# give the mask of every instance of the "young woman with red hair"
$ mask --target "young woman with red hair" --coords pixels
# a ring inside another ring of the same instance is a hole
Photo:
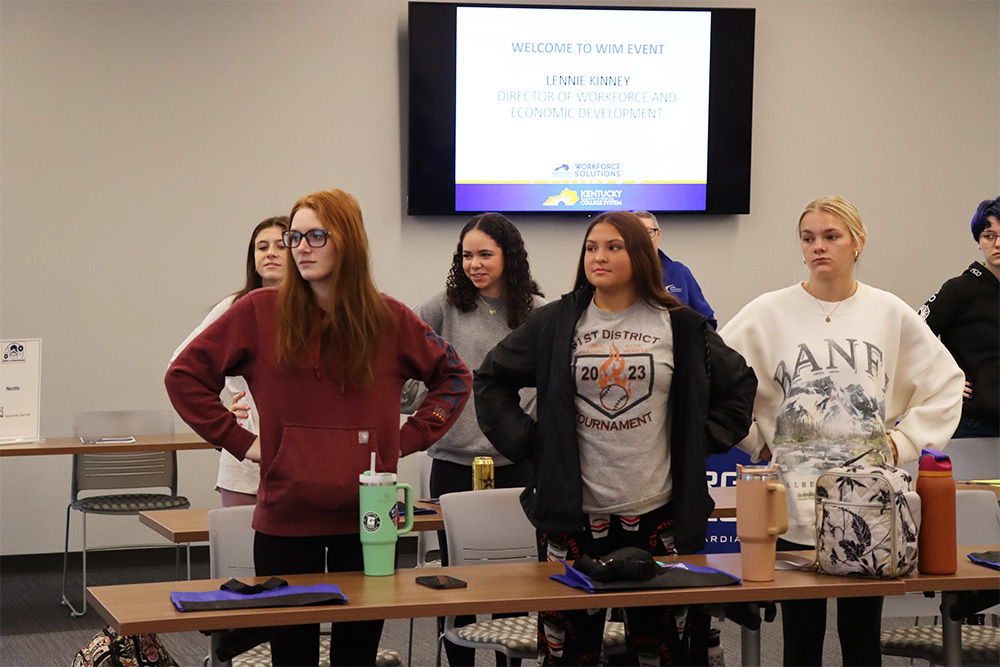
[[[332,189],[303,197],[293,207],[283,239],[294,261],[279,289],[258,289],[242,299],[186,347],[169,368],[165,386],[179,415],[202,437],[236,456],[260,461],[261,481],[253,522],[255,567],[258,575],[279,575],[363,569],[358,510],[358,478],[375,454],[377,471],[396,472],[398,457],[427,448],[453,424],[468,397],[472,376],[452,348],[404,305],[376,290],[369,267],[368,246],[359,203],[347,192]],[[333,624],[331,643],[331,665],[374,665],[383,621]],[[284,629],[270,641],[274,665],[316,665],[319,661],[318,624]],[[240,428],[234,416],[217,397],[227,375],[245,376],[259,409],[260,437]],[[419,410],[400,429],[398,413],[401,388],[408,379],[420,379],[429,391]]]

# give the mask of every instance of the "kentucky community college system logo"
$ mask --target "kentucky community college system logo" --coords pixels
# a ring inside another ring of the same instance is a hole
[[[542,204],[544,206],[558,206],[562,204],[566,206],[574,206],[579,200],[579,195],[575,191],[565,187],[560,194],[548,197]]]

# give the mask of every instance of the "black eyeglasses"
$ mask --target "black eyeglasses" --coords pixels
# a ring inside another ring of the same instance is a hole
[[[995,243],[997,239],[998,235],[991,231],[984,231],[979,237],[980,242],[986,243],[991,245]]]
[[[313,229],[303,233],[298,231],[290,230],[283,231],[282,235],[282,239],[286,247],[291,248],[295,248],[299,246],[303,238],[305,238],[309,247],[314,248],[319,248],[326,245],[330,232],[323,229]]]
[[[655,228],[647,228],[648,233],[651,238],[656,236],[655,235],[661,230],[657,227],[653,227]]]

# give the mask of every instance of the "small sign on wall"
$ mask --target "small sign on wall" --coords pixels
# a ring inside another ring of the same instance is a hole
[[[40,392],[41,368],[41,339],[0,340],[0,443],[27,442],[35,442],[40,440]]]

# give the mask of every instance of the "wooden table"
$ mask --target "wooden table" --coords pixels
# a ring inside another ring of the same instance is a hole
[[[209,538],[207,514],[209,509],[198,508],[194,509],[145,511],[139,514],[139,519],[142,524],[151,528],[159,534],[174,543],[206,542]],[[434,510],[437,514],[415,514],[413,531],[429,531],[444,530],[443,520],[439,504],[416,500],[415,507]],[[713,518],[735,517],[735,487],[711,487],[710,492],[716,503],[716,508],[712,515]]]
[[[208,508],[191,508],[193,509],[156,510],[140,512],[139,517],[140,522],[174,543],[204,542],[209,540],[208,525]],[[439,506],[430,502],[416,501],[415,507],[434,510],[437,514],[415,514],[413,531],[444,530]]]
[[[434,590],[415,584],[415,577],[422,573],[414,569],[397,570],[393,577],[367,577],[361,572],[349,572],[283,576],[290,584],[307,585],[330,582],[340,587],[350,601],[348,605],[184,612],[178,612],[169,598],[170,591],[201,591],[217,589],[225,580],[178,581],[94,587],[88,588],[88,599],[118,633],[171,632],[345,621],[420,617],[494,612],[499,613],[603,607],[618,607],[773,600],[903,594],[906,586],[899,580],[864,580],[824,575],[808,571],[776,571],[775,582],[748,582],[735,586],[683,589],[628,591],[589,594],[548,579],[550,575],[563,572],[562,564],[545,562],[454,566],[434,569],[435,574],[449,574],[469,582],[466,589]],[[739,554],[711,554],[680,558],[685,562],[716,567],[740,575]],[[245,582],[263,583],[268,577],[245,578]]]
[[[83,444],[79,437],[63,438],[48,438],[44,442],[0,444],[0,457],[102,453],[117,452],[129,452],[213,449],[212,445],[193,433],[186,434],[140,435],[134,436],[136,442],[126,443],[105,443]]]
[[[730,486],[728,487],[709,487],[709,492],[716,505],[711,518],[736,518],[736,486]]]
[[[864,580],[829,576],[806,571],[777,571],[773,583],[748,582],[735,586],[683,589],[610,592],[592,595],[548,579],[550,575],[563,571],[560,563],[520,563],[440,568],[434,574],[450,574],[469,582],[466,589],[434,590],[415,584],[416,570],[398,570],[393,577],[367,577],[359,572],[286,576],[290,584],[309,585],[320,583],[336,583],[349,599],[348,605],[192,612],[179,613],[169,598],[170,591],[200,591],[216,589],[224,580],[187,581],[95,587],[88,589],[89,602],[118,633],[201,631],[296,624],[502,612],[520,612],[600,607],[621,607],[672,604],[716,603],[901,594],[906,590],[902,580]],[[696,565],[708,565],[737,574],[741,573],[739,554],[712,554],[679,559]],[[744,630],[745,664],[759,664],[759,631]],[[267,578],[255,578],[248,581],[261,582]]]
[[[393,577],[367,577],[358,572],[287,576],[288,583],[302,585],[332,583],[340,587],[350,601],[347,605],[191,612],[179,613],[169,598],[170,591],[204,591],[218,588],[224,580],[185,581],[94,587],[88,589],[89,602],[116,631],[123,634],[214,630],[313,623],[486,613],[675,604],[778,601],[790,599],[851,597],[902,594],[909,591],[940,590],[946,595],[963,590],[996,589],[1000,584],[997,571],[968,563],[966,553],[1000,548],[992,545],[959,548],[959,571],[954,575],[912,575],[891,581],[829,576],[809,571],[777,570],[773,582],[748,582],[735,586],[686,589],[628,591],[588,594],[547,578],[563,570],[559,563],[496,564],[442,568],[434,573],[449,574],[468,581],[467,589],[435,590],[415,584],[416,570],[398,570]],[[739,554],[710,554],[669,559],[718,568],[737,575],[741,573]],[[743,628],[743,664],[759,664],[759,633]],[[961,633],[944,633],[946,655],[958,655],[946,663],[960,665]],[[248,581],[261,582],[267,578],[255,578]]]

